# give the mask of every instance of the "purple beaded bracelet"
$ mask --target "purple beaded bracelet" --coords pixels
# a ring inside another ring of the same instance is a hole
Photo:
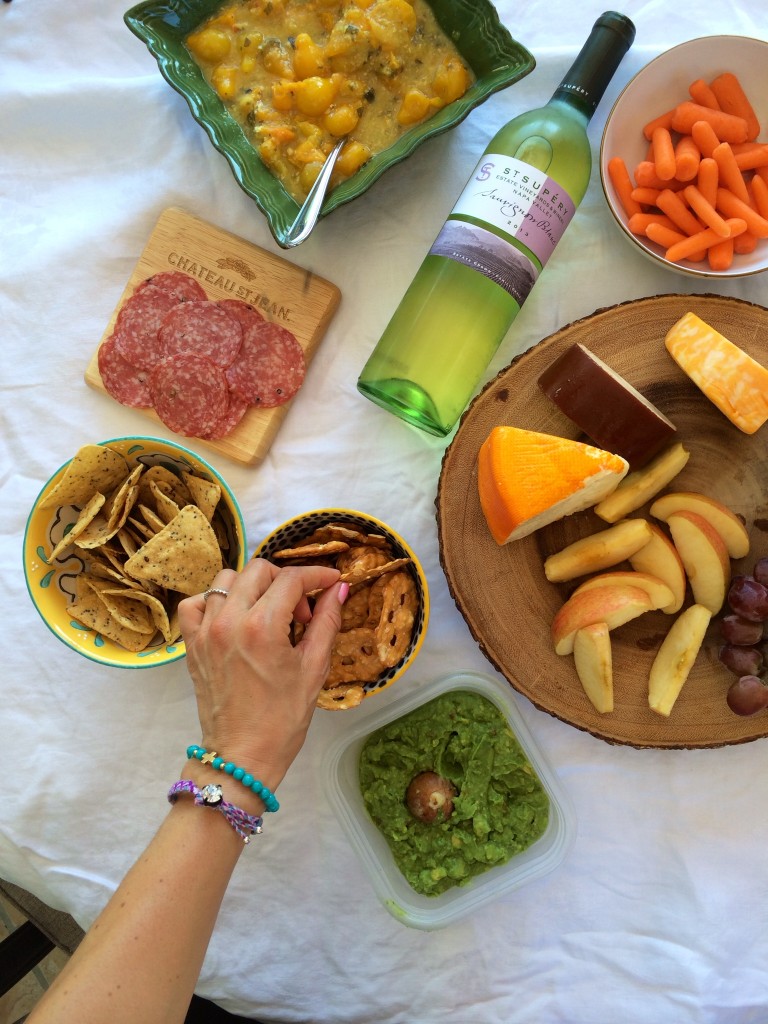
[[[262,818],[253,816],[224,800],[222,787],[216,784],[209,784],[200,789],[190,780],[178,780],[171,788],[168,793],[168,799],[171,804],[175,803],[179,796],[184,793],[193,794],[195,805],[210,807],[221,812],[231,826],[243,840],[245,844],[249,843],[251,836],[262,832]]]

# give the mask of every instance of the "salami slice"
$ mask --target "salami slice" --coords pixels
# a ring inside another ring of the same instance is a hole
[[[151,407],[152,403],[148,385],[148,371],[136,368],[121,355],[116,345],[114,333],[100,347],[98,353],[98,367],[104,386],[109,394],[119,402],[127,406],[142,408]]]
[[[114,330],[115,344],[121,355],[134,366],[140,369],[149,369],[158,363],[164,355],[158,340],[159,329],[166,315],[179,304],[174,297],[150,285],[132,294],[124,303],[117,317]]]
[[[181,271],[161,271],[144,280],[136,289],[135,294],[151,286],[172,297],[178,302],[207,299],[206,293],[202,286],[193,278]]]
[[[209,300],[183,302],[177,305],[166,314],[158,333],[160,347],[166,356],[183,353],[188,353],[206,357],[219,366],[224,367],[231,365],[242,345],[243,330],[239,322],[217,303]]]
[[[154,367],[149,378],[149,386],[153,407],[164,424],[172,431],[187,436],[208,437],[229,409],[229,395],[223,369],[205,357],[183,353],[168,357]]]
[[[293,397],[303,382],[306,370],[304,353],[294,335],[282,326],[264,321],[252,325],[244,331],[242,346],[236,359],[226,371],[226,377],[231,391],[251,404],[263,408],[272,408],[283,404]]]
[[[239,322],[244,330],[253,324],[257,324],[263,322],[264,318],[260,312],[252,305],[241,300],[235,299],[224,299],[217,302],[218,306],[225,310]]]
[[[210,434],[204,436],[208,439],[219,439],[228,436],[237,426],[250,406],[248,402],[231,392],[229,392],[229,404],[228,409],[213,429]]]

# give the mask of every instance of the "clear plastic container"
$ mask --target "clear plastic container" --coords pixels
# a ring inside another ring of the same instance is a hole
[[[566,856],[576,832],[575,818],[569,800],[519,714],[510,685],[487,675],[467,672],[438,679],[374,712],[360,717],[328,751],[323,764],[326,790],[330,803],[352,845],[364,864],[377,895],[387,910],[400,922],[412,927],[428,930],[440,928],[542,876],[558,867]],[[374,731],[444,693],[457,690],[478,693],[493,702],[505,717],[549,796],[550,804],[549,822],[543,835],[525,851],[475,877],[467,885],[454,887],[435,897],[426,897],[414,891],[397,867],[386,840],[368,815],[359,785],[359,757],[366,739]]]

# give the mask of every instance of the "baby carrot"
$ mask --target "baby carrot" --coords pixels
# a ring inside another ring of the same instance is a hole
[[[689,94],[694,103],[716,110],[722,109],[713,91],[704,79],[700,78],[690,84],[689,89]]]
[[[654,152],[654,161],[657,175],[663,182],[675,178],[676,168],[675,152],[670,131],[662,126],[658,126],[653,130],[652,141]]]
[[[691,135],[680,136],[674,151],[676,165],[675,176],[678,181],[690,181],[696,177],[701,157],[701,153]]]
[[[643,128],[643,134],[648,141],[652,140],[654,130],[658,127],[671,128],[674,110],[669,110],[645,124]]]
[[[719,182],[719,174],[718,165],[714,158],[703,158],[700,163],[696,183],[699,190],[707,201],[714,207],[716,200],[717,189]]]
[[[768,219],[768,184],[760,175],[755,175],[752,179],[751,184],[752,194],[754,201],[754,205],[758,212],[763,218]]]
[[[641,205],[646,205],[653,206],[657,205],[657,199],[661,190],[648,187],[637,187],[632,190],[631,196],[634,200]]]
[[[649,223],[645,232],[646,237],[655,242],[666,249],[677,243],[684,241],[687,236],[673,229],[668,228],[662,224],[652,222]]]
[[[641,161],[634,169],[635,182],[638,187],[676,190],[682,188],[684,183],[678,183],[673,180],[669,181],[664,181],[657,176],[656,171],[655,164],[648,161]]]
[[[633,185],[625,161],[620,157],[614,157],[609,160],[607,167],[609,176],[623,208],[628,217],[641,212],[640,203],[632,197]]]
[[[703,157],[711,157],[715,147],[719,144],[720,141],[711,125],[705,121],[695,121],[691,128],[691,134],[699,149]]]
[[[696,121],[703,120],[709,123],[720,141],[735,143],[747,141],[747,122],[741,117],[720,111],[716,111],[692,102],[686,101],[676,106],[672,119],[672,129],[683,134],[691,133],[693,125]]]
[[[733,239],[733,247],[734,254],[738,254],[742,255],[752,253],[756,248],[758,241],[757,237],[749,231],[746,231]]]
[[[691,235],[701,231],[703,226],[686,205],[678,194],[670,190],[663,190],[657,200],[657,205],[660,210],[667,215],[676,227],[687,235]],[[686,188],[683,193],[687,192]]]
[[[721,74],[711,82],[711,89],[719,104],[722,111],[743,118],[747,125],[747,140],[754,141],[760,132],[760,125],[751,104],[746,95],[736,75],[730,72]]]
[[[670,230],[675,230],[676,226],[669,218],[662,214],[646,213],[641,212],[632,216],[628,222],[629,230],[634,234],[645,235],[650,224],[656,224]]]
[[[758,143],[746,143],[741,146],[733,148],[736,163],[740,170],[745,171],[768,165],[768,144]]]
[[[707,252],[707,256],[710,269],[714,271],[723,271],[728,269],[732,265],[735,245],[734,239],[729,238],[712,245]]]
[[[708,228],[695,235],[688,236],[685,240],[670,247],[665,253],[665,257],[672,262],[688,258],[690,254],[722,242],[723,236]],[[746,230],[746,223],[742,220],[734,218],[728,221],[729,237],[734,237]]]
[[[719,214],[717,208],[708,202],[696,186],[691,185],[684,188],[684,195],[693,210],[703,222],[717,234],[723,237],[728,237],[730,233],[727,223]],[[718,203],[721,194],[727,191],[718,187],[717,196]]]
[[[720,185],[728,189],[745,203],[750,202],[744,178],[736,162],[731,146],[727,143],[721,143],[714,150],[713,157],[717,164],[719,173]]]
[[[728,218],[742,218],[746,224],[746,228],[759,238],[768,238],[768,219],[764,218],[747,203],[745,203],[727,189],[718,188],[717,195],[716,208]]]

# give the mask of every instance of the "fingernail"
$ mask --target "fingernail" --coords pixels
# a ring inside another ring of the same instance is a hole
[[[350,587],[347,582],[343,582],[339,585],[337,597],[338,597],[339,604],[343,605],[347,599],[349,593]]]

